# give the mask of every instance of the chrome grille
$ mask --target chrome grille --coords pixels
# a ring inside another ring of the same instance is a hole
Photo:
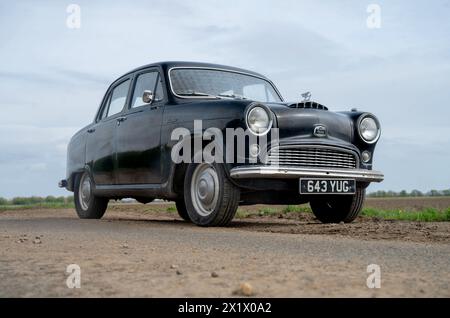
[[[342,168],[355,169],[357,166],[357,159],[353,153],[332,148],[312,147],[282,147],[270,150],[268,157],[268,164],[284,166],[314,167],[327,168]]]

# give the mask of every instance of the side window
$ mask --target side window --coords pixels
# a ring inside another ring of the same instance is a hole
[[[109,103],[109,107],[107,115],[107,117],[109,117],[118,113],[121,112],[126,102],[130,83],[130,80],[127,80],[115,87],[113,91],[112,92]]]
[[[111,94],[109,93],[104,104],[104,106],[101,111],[100,116],[99,114],[98,120],[101,120],[107,117],[107,116],[109,105]]]
[[[142,99],[143,94],[145,90],[149,90],[153,92],[155,96],[155,102],[163,100],[163,92],[160,81],[160,77],[158,72],[148,72],[150,73],[145,73],[138,76],[136,82],[133,95],[132,102],[131,104],[133,108],[145,105],[146,104]]]

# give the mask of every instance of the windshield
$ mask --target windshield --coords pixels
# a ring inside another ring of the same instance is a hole
[[[194,68],[180,68],[171,70],[169,75],[173,92],[178,96],[185,98],[226,98],[247,99],[262,102],[282,102],[281,98],[270,82],[261,78],[241,73],[237,73],[232,71]]]

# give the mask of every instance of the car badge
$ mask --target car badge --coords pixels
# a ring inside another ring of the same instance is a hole
[[[314,136],[321,138],[327,136],[327,130],[326,126],[322,125],[316,125],[313,132]]]

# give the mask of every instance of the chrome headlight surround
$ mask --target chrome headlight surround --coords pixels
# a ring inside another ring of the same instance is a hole
[[[358,118],[357,123],[357,129],[360,137],[364,142],[368,144],[372,144],[376,143],[379,139],[381,134],[381,129],[379,121],[373,114],[368,113],[364,113]],[[371,138],[367,136],[366,131],[370,130],[370,128],[373,132],[373,136],[375,136]]]
[[[245,113],[245,121],[247,127],[251,133],[257,136],[263,136],[267,134],[271,129],[273,125],[273,119],[272,114],[269,108],[261,103],[255,103],[250,105],[247,109]]]

